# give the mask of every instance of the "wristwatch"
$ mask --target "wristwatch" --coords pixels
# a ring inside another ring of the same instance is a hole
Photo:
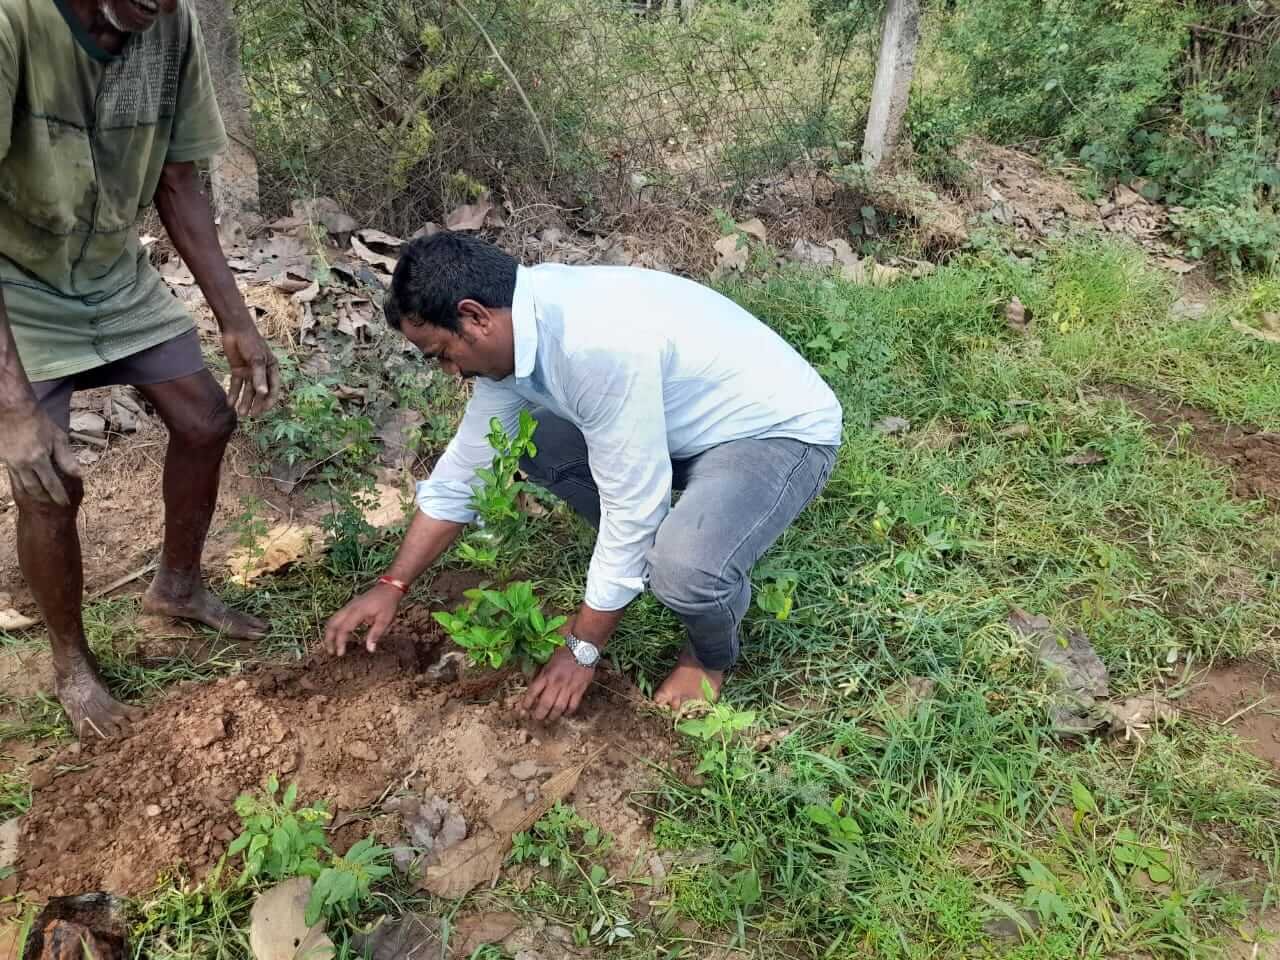
[[[585,667],[594,667],[600,659],[601,651],[597,646],[587,641],[582,640],[570,633],[565,637],[565,645],[572,654],[579,665]]]

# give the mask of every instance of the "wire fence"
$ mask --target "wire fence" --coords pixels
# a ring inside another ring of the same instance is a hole
[[[237,13],[267,206],[304,194],[331,194],[365,221],[406,232],[487,191],[517,203],[552,198],[587,215],[617,210],[639,195],[677,202],[718,202],[799,156],[856,136],[871,84],[878,12],[875,0],[833,6],[813,0],[781,0],[768,4],[709,0],[697,6],[604,0],[241,0]]]

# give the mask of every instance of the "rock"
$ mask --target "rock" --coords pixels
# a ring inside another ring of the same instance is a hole
[[[90,411],[84,411],[74,414],[70,419],[69,431],[99,438],[104,438],[106,434],[106,421],[100,414]]]
[[[533,761],[522,761],[512,766],[509,771],[512,777],[519,781],[526,781],[538,776],[545,771],[542,766]]]
[[[1139,203],[1143,202],[1143,197],[1138,193],[1129,187],[1122,185],[1116,187],[1114,194],[1114,204],[1120,209],[1127,209]]]
[[[20,829],[20,818],[13,818],[0,825],[0,871],[12,866],[17,860]]]
[[[1173,303],[1170,309],[1170,315],[1178,319],[1194,320],[1202,318],[1208,311],[1208,304],[1204,302],[1182,298]]]
[[[1030,911],[1020,909],[1018,913],[1020,922],[1015,921],[1012,917],[1004,916],[993,917],[983,924],[983,932],[993,940],[1009,944],[1020,943],[1029,938],[1033,937],[1040,924],[1038,916]]]
[[[196,727],[190,739],[191,745],[198,749],[204,749],[221,740],[227,736],[227,732],[224,719],[220,715],[208,719]]]
[[[344,745],[344,751],[350,756],[356,759],[372,763],[378,761],[378,754],[366,742],[359,740],[355,740]]]
[[[152,818],[159,816],[161,814],[162,810],[160,806],[155,804],[150,804],[144,809],[144,813],[147,817]]]

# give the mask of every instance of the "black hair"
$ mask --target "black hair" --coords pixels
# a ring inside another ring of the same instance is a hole
[[[403,318],[416,325],[429,323],[455,333],[459,331],[458,303],[469,298],[488,308],[510,308],[513,302],[518,262],[499,248],[472,236],[450,232],[441,232],[409,242],[402,250],[384,306],[387,323],[399,331]]]

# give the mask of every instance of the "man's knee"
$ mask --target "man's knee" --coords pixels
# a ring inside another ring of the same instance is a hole
[[[38,498],[27,493],[19,486],[14,476],[10,472],[9,479],[12,496],[19,510],[20,515],[25,517],[54,519],[70,515],[74,517],[83,501],[84,495],[83,481],[80,477],[67,475],[54,467],[63,486],[69,503],[64,506],[42,497]]]
[[[189,415],[185,415],[176,423],[169,425],[173,438],[185,446],[198,449],[218,449],[226,446],[237,427],[238,419],[235,411],[230,405],[225,395],[211,397],[204,406],[203,415],[199,409],[192,410]]]
[[[665,605],[675,610],[693,610],[721,603],[735,591],[736,587],[722,572],[714,570],[709,564],[700,561],[696,551],[684,548],[679,544],[660,539],[648,554],[649,586],[655,597]]]

